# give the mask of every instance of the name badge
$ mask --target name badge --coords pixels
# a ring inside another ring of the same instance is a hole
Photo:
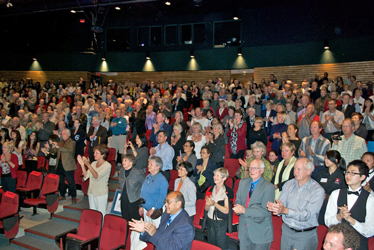
[[[328,179],[326,178],[321,178],[320,181],[322,183],[327,183]]]
[[[336,178],[334,183],[339,185],[340,183],[340,179],[338,178]]]

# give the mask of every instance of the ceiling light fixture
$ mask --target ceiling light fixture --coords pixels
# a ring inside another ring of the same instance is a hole
[[[238,47],[238,56],[242,56],[242,47]]]
[[[171,2],[169,1],[167,1],[166,0],[165,5],[169,5],[167,6],[171,5]]]
[[[146,59],[149,60],[150,60],[150,52],[148,50],[146,53]]]
[[[327,50],[329,49],[329,43],[328,39],[325,39],[324,42],[324,49]]]
[[[37,58],[33,58],[34,61],[37,61]]]
[[[8,3],[5,5],[9,8],[10,7],[13,7],[13,4],[9,1],[11,0],[8,0]]]
[[[121,8],[117,6],[114,8],[117,10],[121,10]]]
[[[69,11],[74,14],[77,12],[74,10]]]
[[[194,50],[190,50],[190,57],[192,58],[196,57],[194,55]]]

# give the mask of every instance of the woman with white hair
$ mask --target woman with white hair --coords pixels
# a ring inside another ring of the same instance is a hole
[[[195,151],[197,159],[199,159],[201,158],[200,153],[201,149],[206,143],[207,142],[205,137],[201,134],[202,129],[202,125],[198,122],[194,122],[192,126],[193,134],[187,137],[187,140],[192,140],[195,144]]]
[[[249,178],[249,168],[250,164],[254,159],[258,159],[262,161],[264,163],[265,167],[264,171],[262,175],[266,180],[271,181],[273,177],[273,172],[270,164],[265,158],[267,153],[266,148],[266,147],[262,142],[258,141],[257,141],[251,145],[252,150],[254,156],[250,158],[245,161],[239,158],[239,162],[241,166],[236,173],[236,176],[241,179]]]
[[[207,142],[206,146],[207,145],[211,148],[214,153],[212,157],[212,160],[216,163],[217,167],[218,168],[223,167],[225,156],[225,140],[223,134],[225,133],[221,124],[214,124],[211,132],[205,134],[207,135],[205,135]]]

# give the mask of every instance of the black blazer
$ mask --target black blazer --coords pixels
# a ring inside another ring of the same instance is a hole
[[[177,107],[176,108],[177,111],[179,111],[183,112],[183,108],[187,107],[186,106],[186,101],[182,98],[180,98],[177,105],[176,104],[175,106],[176,100],[177,102],[177,98],[175,98],[171,101],[173,102],[172,108],[172,112],[174,112],[175,108],[176,105]]]
[[[134,131],[134,128],[136,128],[137,134],[144,133],[146,133],[145,123],[146,117],[146,111],[143,109],[141,109],[138,113],[137,117],[135,117],[135,112],[133,111],[131,116],[129,120],[130,120],[131,126],[131,131]]]
[[[344,112],[345,119],[346,118],[351,118],[351,116],[355,111],[355,107],[352,107],[354,106],[348,104]],[[342,108],[343,104],[342,103],[342,105],[337,107],[337,110],[342,111],[343,107]]]

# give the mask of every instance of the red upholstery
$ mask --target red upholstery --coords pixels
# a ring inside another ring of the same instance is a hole
[[[106,161],[111,162],[111,161],[115,161],[116,151],[114,148],[109,148],[109,153],[107,158]]]
[[[123,218],[115,215],[107,214],[104,218],[104,224],[101,232],[99,245],[99,249],[102,250],[109,250],[117,247],[121,245],[125,245],[127,230],[127,221]]]
[[[27,178],[27,172],[23,171],[19,171],[18,169],[17,174],[17,186],[15,187],[20,188],[25,187]]]
[[[81,167],[81,166],[77,160],[77,168],[74,173],[74,179],[76,184],[78,185],[82,185],[83,181],[83,173]]]
[[[220,250],[221,248],[217,246],[210,244],[206,242],[195,240],[193,240],[191,250],[203,250],[201,249],[208,250]]]
[[[196,215],[194,217],[193,223],[195,228],[201,229],[203,227],[200,224],[200,216],[199,216],[204,208],[205,201],[202,199],[197,199],[196,204]]]
[[[39,198],[29,199],[27,199],[23,202],[28,205],[34,206],[34,215],[36,212],[36,207],[40,204],[47,204],[46,198],[46,194],[56,194],[56,200],[51,204],[47,205],[47,207],[48,211],[52,214],[56,211],[58,207],[58,203],[57,194],[59,182],[59,176],[54,174],[49,174],[45,176],[42,188],[40,192]]]
[[[317,249],[322,249],[325,236],[326,236],[327,230],[328,228],[327,227],[323,225],[319,225],[317,229],[318,235],[318,245]]]
[[[14,238],[17,234],[19,230],[18,208],[19,206],[19,198],[17,194],[8,191],[2,194],[2,199],[0,205],[0,229],[4,229],[4,233],[7,238],[10,239]],[[9,230],[5,230],[3,226],[3,220],[9,220],[7,219],[13,220],[14,218],[12,217],[17,217],[16,222],[13,227]]]
[[[271,245],[271,249],[278,250],[280,250],[280,246],[281,240],[282,231],[281,228],[283,223],[282,218],[283,217],[274,216],[273,214],[272,218],[273,224],[273,233],[274,239]]]
[[[374,250],[374,237],[370,237],[372,238],[369,238],[368,243],[369,250]]]
[[[237,241],[239,241],[238,236],[238,232],[237,231],[235,232],[231,233],[233,234],[228,234],[229,237]]]
[[[174,187],[175,181],[178,177],[178,171],[176,170],[170,170],[170,174],[169,187],[168,189],[174,191]]]
[[[41,172],[33,171],[28,175],[28,176],[25,188],[19,187],[17,187],[17,190],[22,191],[27,191],[38,190],[40,189],[42,184],[43,176]]]
[[[240,165],[238,159],[225,159],[224,164],[224,168],[226,168],[229,172],[229,176],[231,177],[235,177],[235,174],[238,169],[239,169]]]
[[[234,187],[233,191],[235,195],[237,193],[240,181],[240,179],[236,179],[238,180],[235,180]]]
[[[81,241],[85,241],[91,239],[95,237],[99,237],[103,218],[101,212],[94,210],[86,209],[82,211],[82,212],[78,230],[77,234],[73,234],[71,233],[67,234],[67,237],[76,239]]]
[[[233,182],[234,184],[233,178],[229,176],[225,182],[225,185],[232,189],[233,187]]]
[[[44,168],[45,166],[46,158],[43,156],[37,156],[37,169]]]
[[[22,156],[22,164],[23,162],[22,167],[21,169],[25,169],[25,157],[26,157],[23,153]]]
[[[132,230],[131,232],[130,230],[127,238],[125,250],[130,250],[131,248],[131,236]],[[148,242],[146,242],[147,246],[142,250],[152,250],[154,249],[154,245],[152,243]]]
[[[147,138],[148,142],[147,146],[149,151],[150,148],[152,148],[152,143],[150,141],[150,137],[152,130],[146,130],[146,134],[145,134]]]
[[[169,124],[171,125],[175,122],[175,118],[173,117],[171,117],[170,120]]]

